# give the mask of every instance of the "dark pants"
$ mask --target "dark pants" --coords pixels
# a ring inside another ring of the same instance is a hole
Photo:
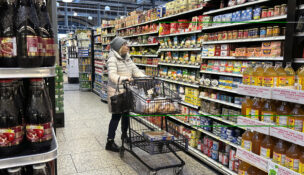
[[[112,116],[111,120],[109,124],[108,135],[108,139],[114,139],[115,137],[115,133],[117,129],[120,119],[122,118],[121,127],[122,135],[126,137],[127,136],[127,132],[129,125],[128,115],[130,115],[127,113],[123,113],[125,114],[112,114]]]

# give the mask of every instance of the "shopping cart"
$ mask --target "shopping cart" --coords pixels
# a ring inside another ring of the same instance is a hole
[[[145,78],[143,79],[134,79],[134,81],[124,83],[124,87],[132,97],[128,98],[131,108],[130,110],[132,115],[128,115],[129,125],[129,129],[127,134],[129,138],[122,138],[122,146],[120,150],[120,157],[123,158],[125,151],[129,152],[151,171],[148,173],[155,175],[160,170],[172,168],[175,174],[182,174],[182,170],[185,163],[176,153],[177,151],[186,150],[188,149],[188,140],[184,136],[168,126],[168,121],[167,114],[176,114],[180,112],[179,104],[180,98],[177,94],[166,87],[163,81],[153,78]],[[139,155],[134,152],[134,148],[138,148],[151,155],[162,154],[167,153],[171,154],[172,153],[179,163],[157,167],[153,167],[143,160]],[[126,140],[129,144],[129,149],[124,146]]]

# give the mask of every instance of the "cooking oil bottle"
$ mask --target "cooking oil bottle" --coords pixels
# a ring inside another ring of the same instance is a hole
[[[299,70],[297,74],[298,82],[298,89],[300,90],[304,90],[304,66],[302,66]]]
[[[291,117],[290,115],[288,124],[289,125],[291,129],[301,132],[303,131],[304,115],[304,111],[303,106],[302,108],[300,104],[296,104],[294,108],[293,108],[291,112]]]
[[[286,143],[282,140],[279,140],[276,144],[273,150],[273,162],[274,162],[283,166],[285,166],[285,162],[287,147]]]
[[[304,175],[304,152],[303,150],[301,157],[300,158],[300,162],[299,173],[302,175]],[[302,150],[304,149],[303,147]]]
[[[299,172],[299,166],[301,153],[300,148],[298,145],[294,144],[292,144],[292,146],[288,149],[286,153],[285,166],[290,169],[294,171]]]
[[[247,171],[247,175],[256,175],[259,171],[259,169],[253,166],[250,166]]]
[[[277,74],[277,81],[276,86],[279,87],[285,87],[287,82],[287,74],[282,66],[282,63],[280,62],[276,62],[275,65],[275,70]]]
[[[252,143],[252,152],[258,155],[260,154],[260,147],[262,142],[264,138],[264,135],[255,131],[253,132]]]
[[[255,97],[254,97],[252,106],[251,111],[251,118],[255,119],[256,120],[260,120],[261,116],[262,109],[262,105],[263,105],[261,100],[259,98]]]
[[[261,144],[260,151],[260,156],[261,156],[268,159],[272,158],[274,143],[273,139],[270,137],[272,136],[266,135]]]
[[[269,123],[275,124],[275,113],[276,115],[275,111],[276,111],[275,107],[275,103],[269,99],[267,99],[263,106],[261,114],[262,115],[261,117],[261,121]]]
[[[273,67],[271,62],[268,62],[266,65],[263,77],[263,86],[268,87],[275,87],[277,82],[277,74]]]
[[[288,125],[288,121],[290,114],[291,111],[287,103],[287,102],[282,101],[284,102],[281,102],[281,105],[277,108],[276,113],[277,113],[276,118],[276,124],[281,126],[285,126],[284,127]]]
[[[243,84],[247,85],[251,85],[253,73],[254,70],[251,63],[248,63],[248,67],[244,70],[243,75],[243,81],[242,79]]]
[[[252,150],[252,141],[253,133],[248,129],[243,133],[242,138],[242,148],[246,149],[246,150],[251,152]]]
[[[252,166],[244,161],[241,161],[240,165],[239,166],[238,175],[248,175],[248,169]]]
[[[255,68],[254,69],[252,79],[252,84],[250,85],[259,86],[263,86],[263,80],[264,70],[261,64],[262,63],[257,63]]]
[[[286,86],[293,87],[294,87],[295,81],[295,77],[296,75],[294,69],[292,68],[292,64],[291,62],[287,62],[285,69],[284,69],[287,75],[287,79]]]
[[[241,112],[244,117],[246,117],[251,118],[250,113],[251,115],[251,110],[253,103],[250,97],[248,96],[247,95],[245,101],[242,102],[242,107]]]

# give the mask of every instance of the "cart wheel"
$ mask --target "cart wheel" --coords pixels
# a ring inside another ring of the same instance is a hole
[[[183,167],[176,167],[178,168],[174,168],[174,174],[177,175],[183,175]]]
[[[157,172],[155,171],[150,171],[149,175],[157,175]]]
[[[120,158],[124,158],[124,154],[125,150],[122,146],[120,149],[119,155],[120,153]]]

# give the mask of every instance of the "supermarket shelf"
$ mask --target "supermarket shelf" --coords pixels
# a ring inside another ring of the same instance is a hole
[[[281,16],[277,16],[273,17],[265,18],[258,20],[252,20],[241,22],[235,22],[231,24],[220,25],[216,26],[207,27],[202,29],[204,32],[204,30],[217,29],[229,27],[244,25],[250,24],[263,22],[267,22],[276,20],[285,19],[287,18],[287,15],[283,15]]]
[[[304,32],[299,32],[295,34],[295,36],[302,37],[304,36]]]
[[[114,34],[110,34],[102,36],[101,35],[102,38],[111,37],[115,37],[116,36],[115,32]]]
[[[232,175],[236,175],[238,174],[234,172],[229,169],[225,166],[216,161],[205,155],[201,152],[198,150],[194,148],[189,146],[188,151],[188,152],[196,157],[209,165],[214,168],[218,171],[224,174]]]
[[[255,42],[272,41],[285,40],[285,36],[279,36],[275,37],[271,37],[259,38],[254,38],[242,39],[232,40],[228,40],[212,41],[207,41],[203,42],[203,45],[212,44],[219,44],[230,43],[234,43],[251,42]]]
[[[138,57],[158,57],[158,55],[131,55],[129,56]]]
[[[201,30],[196,30],[198,31],[193,31],[180,33],[176,33],[165,35],[160,35],[158,36],[159,38],[164,37],[174,36],[185,35],[189,35],[194,34],[201,33]]]
[[[88,38],[86,39],[77,39],[77,41],[88,41],[92,40]]]
[[[193,105],[189,103],[182,101],[179,103],[182,104],[192,108],[198,109],[201,107],[199,106]]]
[[[49,77],[53,77],[56,75],[55,71],[55,67],[41,67],[37,68],[0,68],[0,79],[15,78],[36,78]]]
[[[227,120],[224,119],[213,115],[202,111],[199,111],[199,113],[208,117],[222,122],[228,124],[232,126],[239,126],[237,124],[231,121]]]
[[[149,46],[157,46],[160,44],[158,43],[153,43],[151,44],[141,44],[129,45],[129,47],[136,47]]]
[[[240,109],[241,109],[241,105],[236,104],[228,102],[227,102],[220,100],[209,98],[210,97],[199,96],[199,98],[206,100],[215,102],[225,105],[233,107]]]
[[[158,34],[158,31],[154,31],[154,32],[145,33],[132,35],[128,36],[122,36],[122,38],[130,38],[139,36],[148,35]]]
[[[135,63],[135,65],[139,66],[152,67],[158,67],[158,65],[144,64],[139,63]]]
[[[200,85],[201,87],[211,89],[222,91],[227,92],[234,93],[238,94],[239,92],[237,90],[233,89],[229,89],[221,88],[217,87],[209,86]]]
[[[181,81],[173,80],[165,78],[157,77],[158,79],[168,82],[182,85],[196,88],[199,88],[199,85],[194,84]]]
[[[116,26],[113,25],[111,26],[101,27],[101,29],[103,29],[114,28]]]
[[[237,158],[246,162],[264,171],[264,172],[268,172],[268,164],[269,160],[251,152],[244,149],[245,148],[238,147],[237,149],[236,156]]]
[[[271,0],[258,0],[258,1],[243,3],[245,4],[235,5],[231,7],[227,7],[218,9],[217,10],[213,10],[203,13],[203,15],[207,15],[214,14],[227,11],[230,10],[236,9],[249,6],[259,4],[264,2],[268,2]]]
[[[116,30],[118,31],[130,28],[138,26],[147,24],[155,22],[159,20],[160,19],[156,19],[154,20],[153,20],[142,23],[130,26],[118,29]]]
[[[203,8],[204,7],[199,7],[201,8],[198,8],[187,11],[172,15],[160,18],[159,21],[160,21],[171,18],[176,17],[178,17],[189,13],[201,11]]]
[[[179,48],[175,49],[171,48],[173,49],[169,48],[171,49],[159,49],[158,52],[171,51],[201,51],[201,48]]]
[[[195,68],[199,69],[200,67],[200,65],[193,65],[183,64],[179,64],[167,63],[159,62],[158,65],[172,66],[177,67],[191,68]]]
[[[241,74],[228,73],[224,72],[219,72],[205,71],[204,72],[203,70],[199,72],[202,73],[212,74],[221,75],[230,76],[239,77],[243,77],[243,75]]]
[[[226,56],[214,56],[212,57],[202,57],[202,59],[207,59],[222,60],[259,60],[274,61],[283,61],[283,57],[242,57]]]
[[[304,58],[295,58],[294,61],[294,63],[304,63]]]
[[[54,129],[53,130],[53,139],[51,144],[51,148],[47,151],[36,153],[33,154],[32,150],[30,149],[26,149],[28,147],[24,147],[25,149],[19,154],[14,157],[6,158],[1,158],[0,161],[0,169],[4,169],[9,168],[23,166],[35,164],[48,162],[53,160],[57,158],[58,145]]]

